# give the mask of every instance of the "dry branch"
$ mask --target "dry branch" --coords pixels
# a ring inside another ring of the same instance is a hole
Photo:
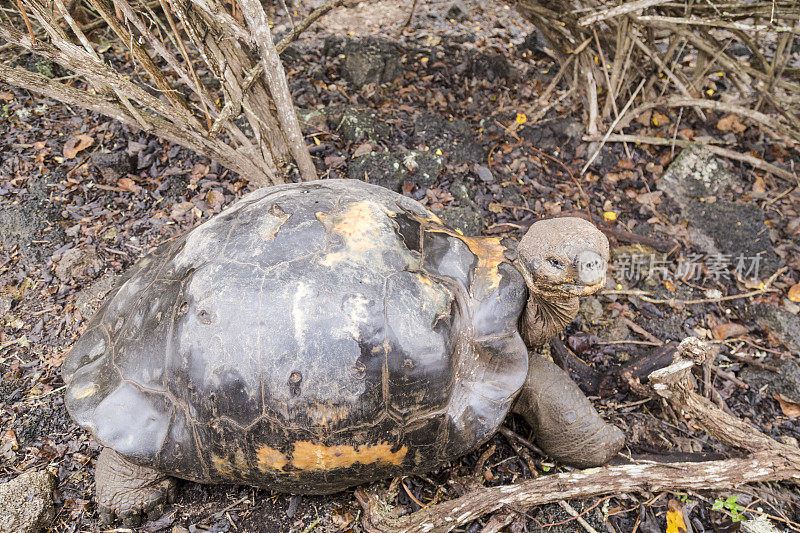
[[[0,39],[57,63],[88,83],[87,87],[50,81],[21,69],[0,65],[0,80],[74,104],[83,106],[172,141],[212,158],[258,186],[284,182],[288,162],[294,159],[302,180],[316,179],[316,171],[300,131],[284,71],[270,33],[266,17],[260,4],[245,0],[248,28],[229,14],[227,4],[219,0],[161,0],[162,21],[144,0],[88,0],[118,39],[118,44],[128,49],[136,65],[135,72],[119,73],[107,63],[72,17],[62,0],[20,0],[19,16],[0,21]],[[284,47],[319,17],[345,0],[334,0],[314,12],[282,43]],[[220,96],[212,83],[197,74],[202,65],[217,81],[225,104],[220,111]],[[236,120],[242,113],[250,128]],[[186,98],[187,90],[195,95]]]
[[[713,356],[710,346],[691,337],[679,345],[674,356],[674,363],[650,374],[651,394],[660,396],[669,401],[675,410],[690,415],[694,423],[724,444],[751,452],[747,457],[713,461],[694,462],[627,464],[545,476],[513,485],[477,489],[453,500],[427,507],[404,517],[396,517],[377,497],[358,491],[356,495],[365,512],[363,523],[365,531],[403,533],[445,533],[478,519],[486,514],[502,510],[516,511],[522,508],[569,499],[620,493],[643,491],[728,489],[752,482],[790,480],[800,483],[800,449],[775,441],[754,427],[723,411],[709,400],[694,391],[691,369],[697,364],[707,364]]]
[[[620,2],[616,0],[575,0],[572,11],[566,11],[555,0],[505,0],[538,27],[549,43],[563,68],[574,53],[580,56],[572,63],[582,79],[577,88],[588,111],[587,132],[597,131],[598,121],[607,123],[619,118],[616,112],[634,91],[642,76],[649,80],[634,106],[635,110],[651,104],[656,92],[649,89],[660,76],[664,91],[679,92],[703,120],[703,109],[719,109],[715,91],[711,91],[711,76],[721,72],[739,91],[741,99],[737,107],[753,115],[757,127],[779,132],[788,145],[800,146],[800,86],[792,76],[789,62],[792,39],[800,32],[800,3],[785,1],[765,2],[703,2],[656,0],[640,0]],[[749,64],[729,54],[728,46],[737,39],[753,50],[753,62]],[[776,117],[768,121],[762,119],[769,113]],[[709,90],[714,99],[702,99]],[[765,112],[761,107],[765,104],[772,107]],[[602,113],[597,116],[598,102]]]
[[[800,462],[771,452],[759,452],[746,457],[716,461],[657,464],[653,463],[612,466],[546,476],[516,484],[475,490],[453,500],[425,508],[405,517],[395,518],[375,496],[358,492],[357,497],[365,512],[363,527],[370,532],[415,533],[445,533],[471,522],[487,514],[504,509],[522,508],[570,499],[619,493],[670,490],[700,490],[732,488],[746,483],[792,479],[800,479]]]
[[[751,155],[738,152],[708,143],[702,145],[710,152],[725,158],[746,163],[753,167],[771,174],[787,181],[794,186],[800,184],[800,176]],[[606,142],[627,142],[666,146],[677,146],[684,147],[689,146],[698,142],[678,139],[670,139],[659,137],[652,137],[637,135],[613,134],[605,138]],[[599,141],[603,139],[595,136],[584,136],[583,141]]]

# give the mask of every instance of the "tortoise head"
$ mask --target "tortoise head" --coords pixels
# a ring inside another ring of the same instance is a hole
[[[518,248],[518,257],[530,274],[529,289],[547,299],[553,298],[590,295],[599,290],[605,283],[606,269],[609,257],[609,244],[607,238],[592,223],[579,218],[565,217],[538,221],[532,225],[521,241]]]
[[[592,223],[579,218],[565,217],[538,221],[532,225],[521,241],[517,249],[517,266],[525,278],[530,294],[524,320],[524,336],[529,344],[541,344],[557,333],[576,316],[578,309],[578,297],[595,293],[604,285],[609,257],[609,244],[607,238]]]

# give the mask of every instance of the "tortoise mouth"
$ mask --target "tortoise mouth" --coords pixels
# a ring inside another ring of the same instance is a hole
[[[604,275],[601,279],[591,284],[585,284],[572,281],[568,282],[554,283],[540,282],[534,284],[533,291],[543,296],[548,295],[552,298],[557,298],[560,296],[566,296],[570,297],[575,296],[587,296],[596,293],[605,285],[606,278]]]
[[[605,284],[606,279],[604,275],[600,280],[592,284],[566,283],[560,284],[558,288],[563,292],[576,296],[587,296],[595,293],[601,289]]]

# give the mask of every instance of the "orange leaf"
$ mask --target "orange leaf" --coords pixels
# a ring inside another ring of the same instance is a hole
[[[74,135],[69,137],[63,148],[63,156],[68,159],[72,159],[76,157],[79,152],[93,145],[95,140],[89,135],[82,134],[76,136]]]
[[[669,117],[663,114],[656,112],[654,112],[651,118],[652,124],[657,127],[665,125],[670,123]]]
[[[735,323],[725,323],[723,324],[718,324],[712,328],[712,334],[715,339],[720,340],[724,340],[733,337],[741,336],[749,332],[749,329],[745,326]]]
[[[118,181],[118,185],[121,190],[128,192],[138,193],[142,188],[136,184],[132,179],[126,177],[122,178]]]
[[[666,533],[685,533],[687,529],[683,516],[682,507],[678,501],[674,500],[670,500],[668,503],[667,520],[667,524]]]
[[[780,394],[774,394],[773,396],[779,403],[782,411],[787,417],[791,418],[795,418],[800,416],[800,404],[797,403]]]
[[[790,288],[788,292],[788,297],[790,301],[795,302],[800,302],[800,283],[797,283]]]
[[[718,121],[717,128],[722,131],[731,131],[735,133],[740,133],[747,129],[747,127],[741,123],[738,116],[733,114],[731,114],[722,118]]]

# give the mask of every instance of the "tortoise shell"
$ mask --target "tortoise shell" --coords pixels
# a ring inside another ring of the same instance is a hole
[[[98,311],[65,360],[66,404],[71,416],[100,442],[133,461],[185,479],[210,483],[243,483],[297,493],[328,493],[374,479],[431,469],[480,445],[497,429],[527,375],[527,351],[516,327],[528,293],[521,275],[507,259],[498,238],[468,238],[447,227],[419,203],[388,190],[354,180],[327,180],[259,189],[180,238],[164,244],[138,262]]]

